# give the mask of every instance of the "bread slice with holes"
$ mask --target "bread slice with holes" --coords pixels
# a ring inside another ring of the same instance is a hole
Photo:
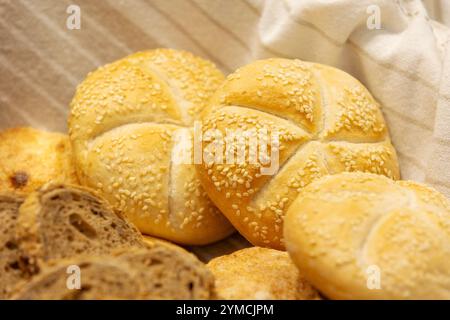
[[[74,300],[97,299],[208,299],[213,297],[214,283],[212,275],[200,261],[191,254],[162,245],[154,244],[145,249],[122,250],[111,255],[93,257],[89,256],[79,256],[72,259],[60,261],[46,267],[41,274],[19,290],[15,296],[16,299],[61,299]],[[78,284],[76,276],[80,275]]]
[[[89,190],[81,187],[56,184],[51,184],[43,187],[30,195],[21,206],[18,219],[17,231],[18,243],[31,263],[39,266],[40,263],[55,259],[65,258],[80,254],[103,254],[122,247],[141,247],[145,245],[139,232],[135,227],[123,219],[121,215],[112,209],[107,202]]]
[[[16,226],[19,213],[19,208],[25,199],[19,196],[4,194],[6,195],[0,195],[0,274],[0,299],[8,299],[14,287],[22,280],[29,278],[30,272],[27,267],[26,261],[24,261],[16,240]]]

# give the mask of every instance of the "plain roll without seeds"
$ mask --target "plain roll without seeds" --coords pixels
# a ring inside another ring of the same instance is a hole
[[[285,221],[284,233],[288,252],[305,277],[320,291],[330,299],[450,299],[450,203],[444,196],[435,190],[418,183],[409,181],[394,181],[380,175],[361,173],[342,173],[324,177],[308,185],[289,209]]]
[[[279,133],[278,171],[270,176],[262,174],[261,168],[266,166],[260,159],[255,163],[246,158],[244,162],[229,163],[203,162],[196,166],[203,186],[211,199],[242,235],[255,245],[283,249],[283,219],[287,210],[304,186],[325,175],[348,171],[362,171],[385,175],[394,179],[399,179],[399,171],[395,149],[391,144],[387,128],[379,105],[361,83],[343,71],[327,66],[295,60],[281,59],[268,59],[254,62],[239,69],[227,77],[224,83],[216,92],[202,115],[204,135],[211,130],[219,131],[225,137],[230,130],[246,132],[253,130],[266,130],[268,142],[275,131]],[[213,140],[203,140],[203,148],[209,156],[214,156]],[[247,156],[250,150],[249,141],[245,141]]]
[[[255,247],[235,251],[231,254],[217,257],[208,262],[207,266],[214,276],[216,289],[219,299],[236,300],[315,300],[320,299],[318,292],[309,284],[296,267],[286,252],[276,250],[267,248]]]
[[[77,184],[78,181],[73,162],[72,152],[70,142],[68,136],[61,133],[44,131],[28,127],[20,127],[7,129],[0,132],[0,192],[11,192],[24,195],[28,194],[47,183],[54,182]]]
[[[233,228],[210,201],[201,185],[192,162],[182,163],[176,158],[181,150],[192,150],[192,124],[214,91],[223,82],[223,75],[213,64],[186,52],[167,49],[158,49],[134,54],[100,68],[88,75],[78,88],[72,102],[69,123],[69,132],[75,155],[77,172],[81,183],[97,190],[144,233],[183,244],[206,244],[222,239],[232,232]]]

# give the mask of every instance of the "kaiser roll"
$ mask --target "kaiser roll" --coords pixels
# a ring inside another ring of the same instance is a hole
[[[77,172],[82,184],[96,189],[144,233],[183,244],[204,244],[220,240],[232,232],[233,228],[209,200],[196,174],[192,161],[182,161],[177,157],[185,151],[192,149],[192,124],[210,96],[223,80],[223,75],[213,64],[186,52],[167,49],[159,49],[137,53],[102,67],[88,75],[78,88],[72,102],[69,123],[70,136],[75,154]]]
[[[280,249],[284,248],[282,230],[285,213],[304,186],[322,176],[347,171],[362,171],[382,174],[395,179],[400,178],[396,154],[392,145],[380,107],[364,86],[345,72],[323,65],[287,59],[269,59],[255,62],[243,67],[229,76],[221,87],[217,90],[203,114],[203,161],[197,167],[203,187],[216,205],[245,237],[255,245]],[[236,161],[216,161],[217,149],[217,137],[230,138],[229,132],[251,134],[252,130],[268,134],[257,140],[259,152],[266,145],[271,158],[270,167],[278,160],[279,171],[262,171],[268,169],[267,158],[262,157],[253,162],[249,156],[252,146],[249,140],[236,139],[235,145],[243,144],[246,156],[238,159],[238,147],[228,149],[229,143],[222,154],[235,156]],[[279,146],[275,148],[277,131]],[[278,151],[278,157],[272,157]]]
[[[286,252],[276,250],[267,248],[254,247],[240,250],[228,255],[223,256],[212,259],[207,265],[215,277],[215,281],[217,294],[220,299],[237,300],[272,300],[276,299],[295,300],[313,300],[320,299],[318,292],[306,281],[294,264]]]
[[[336,299],[450,299],[450,202],[437,191],[415,182],[401,181],[396,182],[379,175],[363,173],[343,173],[325,177],[308,185],[290,207],[286,216],[284,232],[287,249],[295,263],[310,282],[329,298]]]

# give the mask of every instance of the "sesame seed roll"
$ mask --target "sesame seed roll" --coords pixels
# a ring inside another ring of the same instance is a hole
[[[214,203],[228,218],[239,232],[255,245],[280,249],[284,249],[283,230],[283,220],[288,209],[303,187],[322,176],[347,171],[360,171],[381,174],[393,179],[400,178],[396,152],[390,141],[388,131],[379,105],[361,83],[345,72],[328,66],[300,61],[276,58],[257,61],[243,67],[227,77],[224,83],[216,92],[202,115],[204,132],[213,129],[226,134],[226,130],[240,130],[244,132],[252,129],[268,131],[267,139],[275,132],[279,133],[278,171],[273,174],[263,174],[261,167],[268,167],[261,158],[255,162],[246,157],[244,161],[232,163],[204,162],[196,166],[203,186]],[[209,141],[203,141],[203,150],[211,150]],[[247,139],[246,146],[248,156],[250,143]],[[265,141],[259,140],[259,149]],[[271,152],[271,145],[266,148]]]
[[[73,146],[77,171],[81,183],[99,191],[116,209],[120,211],[144,233],[183,244],[205,244],[222,239],[233,231],[231,225],[210,201],[200,183],[193,164],[176,158],[181,150],[192,150],[193,122],[215,90],[223,82],[223,74],[211,63],[186,52],[167,49],[159,49],[136,53],[100,68],[93,72],[80,84],[72,101],[69,122],[69,134]]]
[[[343,173],[323,177],[304,188],[301,194],[293,203],[286,215],[284,233],[289,254],[306,279],[326,297],[332,299],[382,299],[386,300],[399,299],[450,299],[450,202],[444,195],[433,189],[417,182],[407,181],[394,181],[381,175],[357,172]]]

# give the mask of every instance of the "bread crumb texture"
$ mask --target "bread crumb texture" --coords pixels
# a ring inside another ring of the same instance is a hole
[[[72,101],[69,122],[69,133],[74,149],[77,171],[82,184],[98,190],[117,209],[123,212],[143,233],[184,244],[204,244],[220,240],[234,231],[229,223],[209,200],[202,186],[191,161],[179,161],[177,152],[181,150],[193,150],[192,125],[214,91],[223,82],[223,75],[213,64],[186,52],[167,49],[158,49],[153,51],[139,52],[100,68],[93,72],[80,84]]]
[[[24,260],[18,245],[16,235],[16,226],[19,213],[19,208],[25,199],[20,196],[9,194],[0,194],[0,270],[0,299],[9,299],[17,283],[24,281],[30,277],[29,270],[25,265],[26,261]]]
[[[293,260],[308,280],[326,296],[333,299],[450,299],[450,202],[439,192],[416,182],[404,181],[394,181],[383,176],[365,173],[342,173],[321,178],[304,188],[299,196],[289,209],[285,221],[285,236],[287,248]]]
[[[90,190],[82,187],[56,184],[51,184],[43,187],[28,196],[20,207],[15,227],[16,241],[26,262],[37,272],[41,269],[42,265],[50,261],[68,258],[76,255],[85,254],[100,255],[109,253],[119,248],[145,247],[141,234],[136,228],[111,208],[109,204]]]
[[[26,127],[8,129],[0,132],[0,192],[11,192],[26,195],[45,184],[51,182],[57,182],[75,184],[78,182],[73,162],[70,142],[68,136],[60,133],[43,131]]]
[[[346,73],[332,67],[300,61],[275,58],[257,61],[243,67],[227,77],[224,83],[215,93],[202,115],[204,134],[212,130],[219,131],[224,138],[229,130],[247,132],[254,130],[266,130],[269,138],[274,132],[279,132],[279,169],[274,175],[262,175],[261,168],[266,167],[261,158],[256,161],[249,161],[249,140],[245,140],[245,158],[244,162],[224,163],[205,162],[196,166],[203,186],[214,203],[246,238],[256,246],[284,249],[284,243],[282,231],[284,217],[289,207],[304,187],[322,176],[347,171],[359,171],[380,174],[393,179],[399,179],[399,171],[395,149],[392,145],[380,107],[363,85]],[[203,140],[203,149],[208,157],[214,157],[213,141]],[[259,145],[267,145],[264,140],[258,140]],[[237,148],[230,153],[237,157]],[[267,148],[269,155],[272,150],[270,143]]]
[[[117,251],[110,255],[89,256],[83,255],[53,262],[45,266],[40,274],[33,278],[31,282],[19,288],[18,292],[12,297],[16,299],[35,300],[82,300],[105,299],[210,299],[214,293],[214,281],[213,277],[206,267],[191,254],[162,245],[155,244],[145,249],[132,249],[124,251]],[[79,266],[82,278],[80,290],[67,289],[67,270],[68,266]]]
[[[228,255],[218,257],[210,261],[207,266],[214,274],[217,294],[220,299],[235,300],[277,300],[281,299],[286,300],[313,300],[320,299],[317,291],[309,284],[296,267],[286,252],[276,250],[267,248],[255,247],[240,250]]]

